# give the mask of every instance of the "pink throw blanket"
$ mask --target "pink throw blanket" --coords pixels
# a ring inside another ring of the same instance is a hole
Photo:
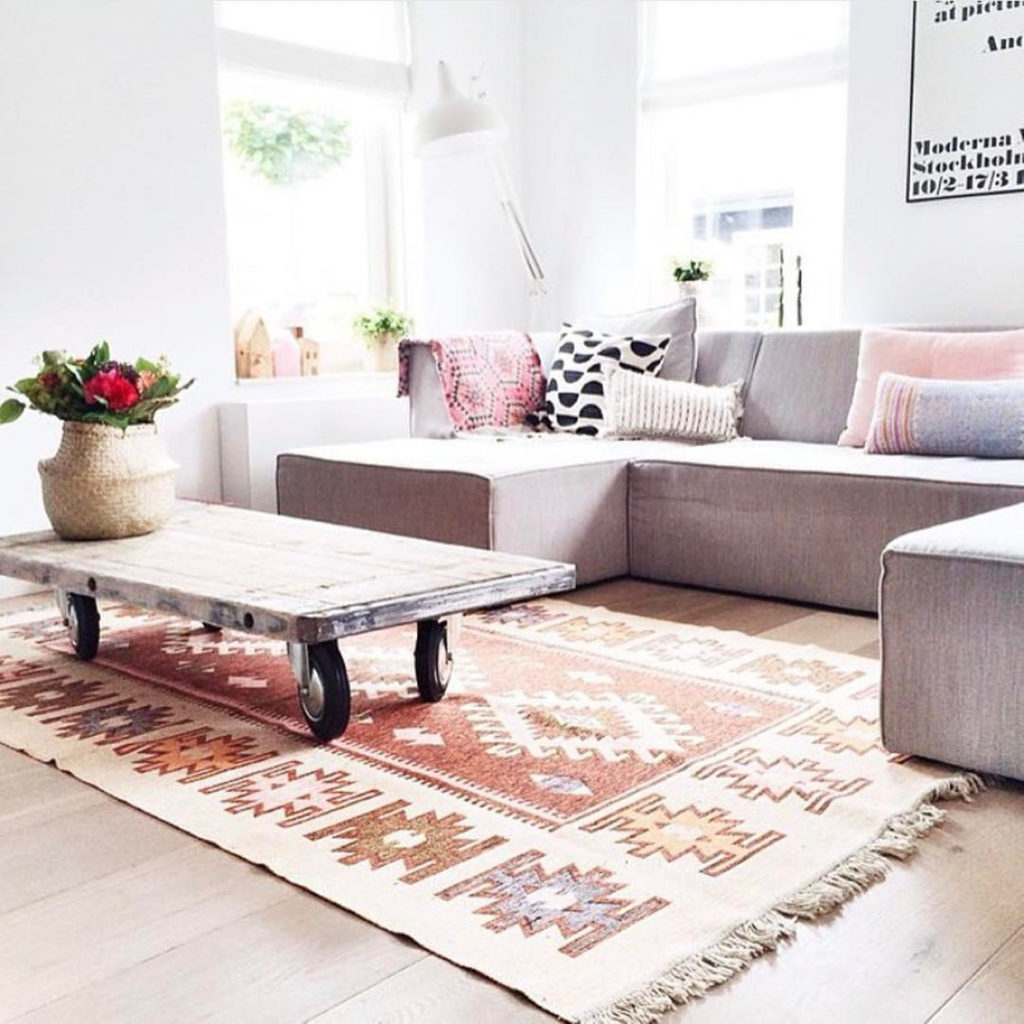
[[[408,395],[409,358],[411,346],[426,345],[433,355],[453,426],[456,431],[467,431],[487,427],[512,427],[520,425],[543,403],[545,384],[539,357],[529,336],[520,332],[506,331],[428,339],[405,339],[399,345],[399,396]]]

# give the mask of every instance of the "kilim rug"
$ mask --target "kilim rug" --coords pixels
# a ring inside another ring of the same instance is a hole
[[[889,858],[909,855],[918,837],[942,818],[932,800],[972,794],[978,778],[887,753],[878,739],[878,668],[872,660],[547,600],[470,617],[462,633],[453,685],[441,704],[416,701],[410,629],[356,637],[343,645],[355,696],[348,734],[327,748],[313,744],[299,715],[292,677],[280,644],[123,608],[103,611],[104,642],[93,664],[71,659],[60,623],[48,613],[25,613],[0,623],[0,740],[283,877],[447,959],[474,969],[568,1020],[641,1022],[705,992],[793,933],[796,921],[826,914],[885,874]]]

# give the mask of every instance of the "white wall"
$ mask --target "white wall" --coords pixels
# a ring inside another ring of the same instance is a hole
[[[639,294],[636,255],[636,142],[638,118],[638,4],[632,0],[524,0],[524,48],[525,122],[524,126],[525,210],[542,266],[550,280],[540,323],[553,326],[565,318],[588,312],[616,312],[635,308]]]
[[[221,496],[216,404],[233,378],[228,312],[212,6],[209,0],[30,0],[0,0],[0,382],[5,384],[31,373],[31,357],[46,347],[82,352],[106,337],[116,357],[168,354],[176,367],[199,381],[178,407],[163,413],[160,422],[173,456],[180,464],[179,493],[212,500]],[[56,450],[59,423],[28,412],[17,423],[0,428],[0,460],[4,479],[0,534],[45,526],[35,462]]]
[[[957,324],[1024,324],[1024,241],[1024,197],[1017,195],[973,197],[938,202],[906,204],[905,195],[911,44],[911,0],[852,0],[843,311],[846,322],[923,322]]]
[[[528,280],[503,214],[485,157],[474,155],[421,161],[413,155],[408,170],[414,197],[410,220],[410,296],[420,332],[513,328],[526,325]],[[497,106],[511,129],[506,153],[514,181],[520,182],[523,140],[522,11],[520,0],[415,0],[410,4],[413,62],[413,111],[420,111],[437,100],[437,61],[447,61],[460,87],[468,91],[470,76],[479,72],[489,100]]]
[[[633,0],[412,0],[414,109],[420,110],[436,98],[436,60],[447,59],[463,85],[478,70],[489,95],[509,123],[511,134],[506,151],[528,226],[548,282],[548,294],[534,303],[528,299],[528,279],[482,157],[460,157],[414,164],[410,172],[421,191],[421,236],[410,259],[414,276],[419,265],[420,285],[412,290],[422,329],[533,327],[544,329],[580,312],[629,310],[637,301],[635,205],[639,5]]]

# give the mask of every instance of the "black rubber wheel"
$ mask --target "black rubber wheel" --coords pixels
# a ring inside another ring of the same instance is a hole
[[[100,618],[95,599],[89,596],[68,593],[65,619],[72,648],[79,659],[87,661],[93,659],[98,651],[100,632]]]
[[[421,699],[426,702],[436,703],[442,699],[447,689],[453,671],[453,659],[448,646],[448,632],[446,623],[436,620],[426,620],[418,623],[415,662],[417,686]]]
[[[205,632],[222,632],[223,627],[219,625],[203,621],[201,624]]]
[[[345,665],[335,640],[309,645],[307,649],[309,661],[310,679],[307,687],[299,686],[299,696],[300,708],[309,728],[316,738],[324,742],[331,740],[344,733],[349,722],[351,702],[349,682]]]

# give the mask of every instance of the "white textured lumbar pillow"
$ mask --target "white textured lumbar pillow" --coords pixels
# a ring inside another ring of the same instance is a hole
[[[743,411],[741,395],[742,382],[721,386],[708,386],[691,383],[665,380],[649,375],[618,371],[614,373],[608,387],[607,413],[610,430],[619,437],[650,438],[669,438],[698,441],[724,441],[738,437],[737,423]]]

